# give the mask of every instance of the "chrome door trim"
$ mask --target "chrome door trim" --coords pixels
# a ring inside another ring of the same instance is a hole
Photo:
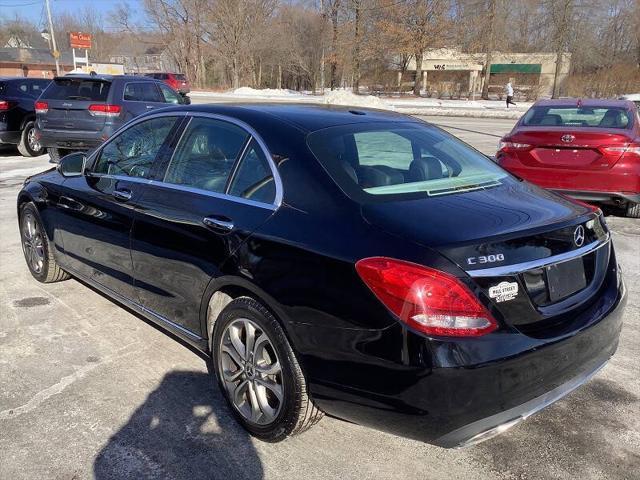
[[[551,265],[566,262],[593,252],[608,244],[610,240],[610,234],[608,231],[606,236],[602,239],[593,242],[580,248],[570,251],[552,256],[530,261],[509,265],[473,270],[468,270],[465,272],[473,278],[486,277],[512,276],[526,271]]]

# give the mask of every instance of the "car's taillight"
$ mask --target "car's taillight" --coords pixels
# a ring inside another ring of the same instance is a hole
[[[486,334],[498,328],[497,322],[471,291],[458,279],[444,272],[409,262],[383,257],[370,257],[356,262],[356,270],[364,282],[373,292],[380,301],[404,323],[426,334],[438,336],[473,337]]]
[[[510,151],[527,150],[532,147],[530,144],[513,142],[501,140],[498,145],[498,151]]]
[[[608,153],[614,154],[618,154],[626,156],[627,155],[631,155],[640,157],[640,144],[631,143],[625,146],[614,146],[604,147],[603,150]]]
[[[90,114],[94,116],[116,117],[120,114],[121,110],[121,106],[117,105],[101,104],[91,104],[88,108]]]
[[[7,111],[11,107],[10,102],[4,100],[0,100],[0,111]]]
[[[48,112],[48,103],[43,101],[36,101],[34,105],[35,109],[35,112],[38,113],[43,114]]]

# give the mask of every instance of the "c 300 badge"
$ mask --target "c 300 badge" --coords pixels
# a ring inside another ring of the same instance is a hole
[[[518,292],[518,283],[512,282],[503,281],[496,285],[489,288],[489,297],[493,299],[498,303],[507,301],[512,300],[517,296]]]

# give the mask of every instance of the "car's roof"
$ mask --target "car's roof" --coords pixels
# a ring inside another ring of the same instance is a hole
[[[0,76],[0,81],[6,82],[9,81],[51,81],[51,79],[43,78],[26,77],[14,76]]]
[[[350,106],[322,105],[313,104],[255,103],[234,104],[205,104],[176,107],[180,110],[226,115],[238,118],[250,124],[253,116],[256,120],[268,117],[275,118],[307,131],[313,131],[334,126],[357,123],[382,122],[396,123],[401,122],[411,122],[422,123],[418,119],[390,111],[380,110]]]
[[[586,107],[622,107],[631,108],[634,104],[628,100],[605,99],[573,98],[562,98],[560,99],[546,99],[537,101],[533,106],[576,106],[580,105]]]
[[[66,74],[68,75],[54,77],[54,80],[75,79],[82,79],[103,81],[124,80],[128,80],[145,81],[152,82],[156,81],[155,79],[141,75],[116,75],[98,74],[94,75],[86,74]]]

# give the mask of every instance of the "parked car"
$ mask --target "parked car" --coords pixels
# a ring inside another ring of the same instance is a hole
[[[145,74],[147,76],[164,82],[169,86],[183,95],[187,95],[190,91],[190,84],[188,80],[184,74],[178,73],[158,72]]]
[[[565,99],[537,101],[518,121],[511,132],[501,139],[496,157],[499,164],[511,172],[537,185],[563,193],[575,198],[591,202],[617,205],[626,209],[627,216],[640,219],[640,114],[632,101],[610,100],[585,100]]]
[[[52,162],[58,162],[63,156],[75,151],[87,151],[96,147],[111,136],[117,129],[128,121],[143,113],[172,104],[184,104],[190,102],[162,82],[141,76],[123,76],[74,74],[55,78],[42,94],[34,106],[37,114],[36,136],[41,145],[48,149]]]
[[[626,100],[633,101],[640,110],[640,93],[635,93],[637,94],[628,94],[621,97],[620,96],[620,100]]]
[[[45,150],[35,137],[35,115],[34,102],[50,82],[50,80],[44,79],[17,77],[0,77],[0,144],[11,144],[16,145],[21,155],[29,157],[41,155]]]
[[[17,199],[24,254],[33,277],[43,283],[77,277],[211,356],[218,382],[238,421],[256,437],[275,442],[310,428],[326,413],[353,422],[446,447],[470,445],[500,433],[573,390],[597,372],[617,349],[625,290],[608,229],[601,211],[523,182],[444,131],[412,117],[367,109],[263,104],[259,105],[205,105],[171,108],[137,117],[86,157],[80,153],[66,156],[57,168],[28,178]]]

